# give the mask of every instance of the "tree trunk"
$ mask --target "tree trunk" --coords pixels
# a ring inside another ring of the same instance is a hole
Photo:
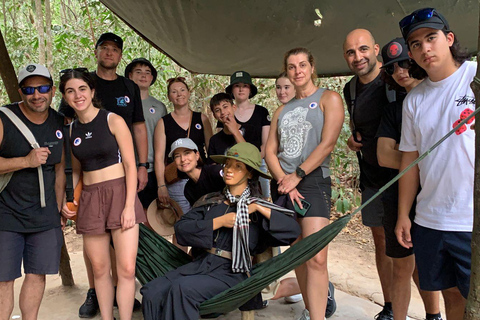
[[[52,75],[53,73],[53,49],[52,34],[51,29],[52,31],[52,26],[51,9],[50,0],[46,0],[44,1],[45,9],[45,21],[46,43],[46,57],[47,55],[46,62],[46,66],[49,70]]]
[[[474,222],[471,245],[472,249],[471,274],[470,285],[470,290],[467,302],[464,320],[480,320],[480,120],[478,124],[475,125],[475,162],[474,185]],[[480,69],[478,65],[480,61],[480,35],[479,33],[477,58],[477,72],[476,77],[471,84],[472,89],[474,93],[476,101],[476,108],[480,107],[480,80]],[[479,2],[479,11],[480,9],[480,0]],[[480,28],[480,20],[479,22],[479,30]],[[476,120],[479,120],[478,115]]]
[[[0,74],[10,100],[10,102],[20,101],[21,99],[20,95],[18,91],[19,88],[16,74],[12,63],[7,50],[1,30],[0,31]]]
[[[60,260],[59,273],[61,277],[62,281],[62,285],[67,286],[73,286],[75,285],[74,281],[70,264],[70,259],[68,251],[66,247],[65,238],[64,233],[63,235],[64,243],[61,250],[61,256]]]
[[[38,40],[39,44],[38,49],[38,55],[39,53],[38,62],[40,64],[45,65],[45,38],[44,27],[43,12],[42,7],[41,0],[35,0],[35,25],[37,30],[38,36]]]

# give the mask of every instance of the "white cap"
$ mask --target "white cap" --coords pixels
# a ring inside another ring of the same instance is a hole
[[[171,146],[171,150],[169,154],[168,153],[168,157],[172,157],[174,153],[175,150],[179,148],[183,148],[191,150],[197,150],[198,152],[198,148],[196,144],[189,138],[180,138],[173,142]]]
[[[28,77],[33,76],[41,76],[46,78],[53,82],[52,76],[51,75],[49,71],[45,66],[38,64],[30,64],[25,67],[19,71],[18,76],[18,82],[19,84]]]

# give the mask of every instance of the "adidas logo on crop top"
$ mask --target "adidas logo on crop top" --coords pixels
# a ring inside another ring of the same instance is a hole
[[[122,162],[118,145],[115,138],[108,127],[108,117],[111,113],[101,108],[96,116],[90,123],[83,124],[76,120],[72,123],[71,141],[73,155],[79,160],[84,171],[92,171],[101,169],[117,163]]]

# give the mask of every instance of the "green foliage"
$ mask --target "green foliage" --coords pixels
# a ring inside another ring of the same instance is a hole
[[[167,81],[170,77],[184,76],[191,90],[191,108],[208,114],[214,126],[215,122],[208,107],[210,98],[215,94],[223,91],[229,83],[229,77],[191,73],[179,66],[168,57],[151,46],[126,25],[101,3],[97,0],[76,1],[66,0],[51,0],[51,11],[52,21],[51,30],[53,39],[53,64],[50,69],[54,78],[58,82],[58,72],[63,69],[82,66],[93,70],[97,67],[94,52],[95,40],[103,32],[113,32],[121,36],[125,42],[122,60],[117,72],[122,75],[127,64],[136,57],[148,58],[158,70],[157,82],[151,87],[151,94],[166,104],[169,111],[174,107],[168,102],[166,91]],[[34,1],[5,0],[5,13],[2,9],[0,17],[0,26],[12,61],[16,70],[31,62],[38,62],[38,39],[35,24],[35,14]],[[332,200],[335,210],[341,213],[346,213],[359,204],[359,197],[357,193],[357,177],[359,172],[355,155],[347,147],[346,142],[350,134],[350,129],[345,123],[332,156],[331,168],[333,180],[333,189]],[[259,91],[253,102],[264,106],[273,114],[279,104],[276,98],[274,79],[253,79]],[[349,79],[345,77],[319,78],[318,84],[343,95],[342,91],[345,84]],[[9,102],[5,90],[0,90],[0,106]],[[55,106],[61,100],[59,91],[54,102]],[[0,79],[0,88],[4,87]],[[346,114],[346,124],[348,121],[348,114]]]

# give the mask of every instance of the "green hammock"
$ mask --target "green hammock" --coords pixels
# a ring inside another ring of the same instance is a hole
[[[250,277],[233,287],[200,304],[200,314],[207,314],[216,312],[225,313],[232,311],[247,302],[273,281],[280,278],[313,257],[333,240],[354,215],[360,211],[393,184],[411,168],[416,165],[465,123],[479,112],[480,108],[477,108],[472,114],[461,122],[428,150],[379,190],[376,194],[353,212],[340,218],[317,232],[303,239],[282,253],[268,260],[253,267]],[[142,285],[158,277],[162,276],[169,271],[191,262],[191,257],[165,239],[141,224],[137,261],[136,275]]]

